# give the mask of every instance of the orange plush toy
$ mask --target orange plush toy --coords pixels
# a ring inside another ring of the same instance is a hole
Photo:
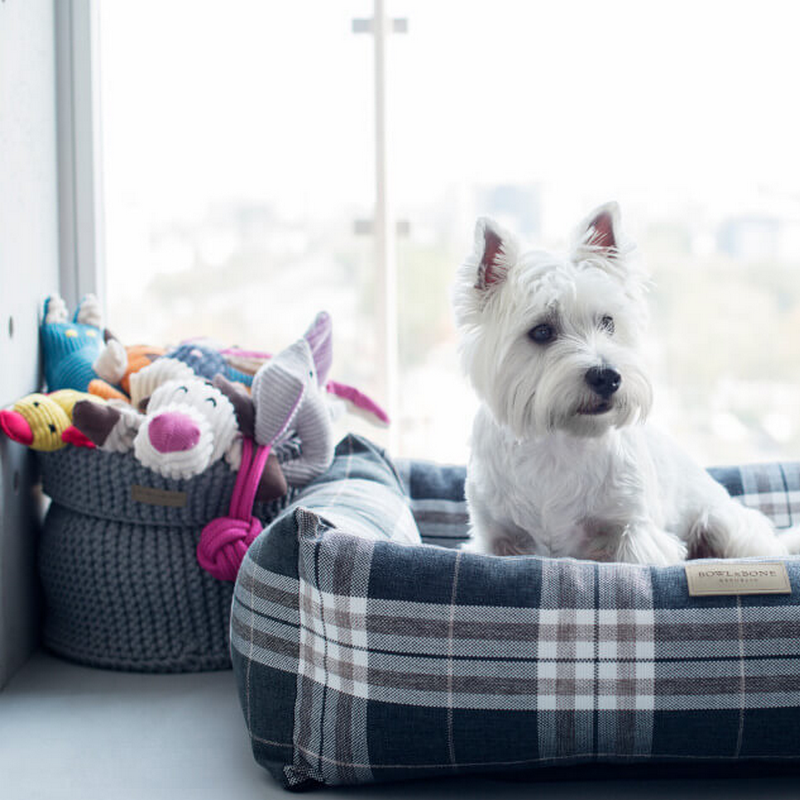
[[[130,376],[147,366],[166,353],[165,349],[148,345],[137,345],[125,347],[116,339],[110,339],[93,364],[93,368],[99,377],[91,381],[88,388],[89,393],[107,399],[119,399],[130,403]]]

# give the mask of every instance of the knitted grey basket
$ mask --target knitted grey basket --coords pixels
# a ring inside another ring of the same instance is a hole
[[[45,600],[43,643],[56,654],[90,666],[145,672],[189,672],[229,668],[229,617],[233,585],[211,577],[197,563],[196,549],[204,525],[216,517],[227,515],[236,476],[222,461],[190,480],[169,480],[140,465],[130,454],[107,453],[99,450],[68,447],[53,453],[39,453],[44,492],[52,499],[39,543],[39,569]],[[282,499],[255,506],[253,514],[266,524],[293,500],[294,491]],[[282,463],[300,454],[296,444],[280,449],[276,454]]]

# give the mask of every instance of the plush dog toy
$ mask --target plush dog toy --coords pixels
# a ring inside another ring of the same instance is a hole
[[[233,405],[223,393],[206,381],[194,376],[185,380],[168,380],[157,388],[149,399],[144,413],[124,403],[101,406],[91,402],[77,402],[73,415],[73,423],[84,435],[102,449],[114,452],[131,452],[140,463],[162,476],[173,479],[187,479],[199,474],[224,457],[232,469],[238,469],[241,458],[241,435]],[[258,488],[258,499],[264,501],[282,496],[288,489],[276,457],[272,456],[266,466]]]
[[[184,381],[170,380],[159,386],[149,400],[146,414],[120,403],[100,408],[93,404],[82,402],[77,404],[73,416],[74,424],[100,448],[114,452],[133,451],[135,456],[143,465],[168,478],[185,479],[200,473],[224,455],[233,444],[237,429],[233,407],[224,395],[204,380],[194,378]]]
[[[83,401],[98,403],[103,402],[85,393],[69,389],[62,389],[48,395],[35,393],[26,396],[17,401],[11,408],[0,411],[0,430],[12,440],[25,445],[35,450],[48,452],[58,450],[69,444],[80,446],[94,447],[93,443],[72,426],[73,409],[76,403]]]
[[[190,381],[169,381],[158,388],[151,397],[146,412],[142,417],[133,443],[135,457],[144,465],[170,478],[188,478],[201,472],[231,451],[238,431],[233,407],[224,395],[205,381],[195,379]]]

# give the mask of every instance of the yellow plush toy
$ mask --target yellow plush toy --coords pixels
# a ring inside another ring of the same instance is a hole
[[[54,451],[60,449],[69,443],[81,446],[95,446],[72,426],[72,414],[74,406],[79,400],[92,400],[96,402],[103,402],[89,394],[71,389],[62,389],[47,395],[38,393],[27,395],[15,403],[12,408],[0,411],[0,430],[13,440],[38,451]]]

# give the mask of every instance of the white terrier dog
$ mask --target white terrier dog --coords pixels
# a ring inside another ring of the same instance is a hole
[[[515,238],[485,217],[477,222],[475,252],[459,270],[454,301],[463,365],[482,403],[474,423],[467,487],[474,550],[501,555],[528,554],[668,565],[693,557],[784,556],[788,551],[764,516],[735,502],[709,475],[668,438],[644,423],[653,397],[639,348],[646,320],[645,279],[629,261],[630,247],[622,240],[617,203],[609,203],[592,213],[578,230],[572,254],[562,257],[543,252],[522,252]]]

